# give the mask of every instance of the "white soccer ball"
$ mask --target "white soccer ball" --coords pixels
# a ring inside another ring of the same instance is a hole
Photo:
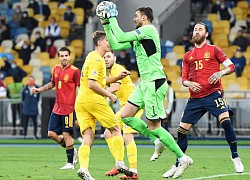
[[[114,4],[111,2],[107,1],[103,1],[97,5],[96,10],[96,15],[101,19],[106,19],[110,18],[111,15],[110,14],[109,9],[111,4]]]

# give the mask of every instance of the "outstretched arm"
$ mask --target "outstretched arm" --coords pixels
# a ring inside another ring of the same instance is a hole
[[[112,31],[118,42],[122,43],[123,42],[129,42],[141,40],[145,38],[146,37],[142,34],[141,33],[138,29],[134,31],[127,32],[123,32],[120,28],[118,24],[117,19],[114,17],[113,17],[109,19],[110,25],[111,28],[112,26]]]
[[[110,77],[106,77],[106,84],[108,84],[108,85],[112,83],[114,83],[118,81],[123,79],[124,78],[128,75],[130,75],[130,72],[127,70],[123,70],[125,71],[120,72],[120,74],[116,76]]]
[[[49,90],[55,87],[55,84],[52,82],[50,82],[45,85],[41,87],[37,88],[32,88],[31,91],[36,94],[41,92]]]
[[[106,33],[107,39],[108,37],[109,44],[112,50],[124,50],[130,48],[131,48],[131,44],[128,42],[123,43],[119,43],[114,35],[113,35],[110,24],[108,23],[109,24],[104,24],[103,27]]]

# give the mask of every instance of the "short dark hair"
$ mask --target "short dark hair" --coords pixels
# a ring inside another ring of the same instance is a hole
[[[106,37],[106,33],[104,31],[100,31],[98,30],[94,32],[93,35],[93,42],[96,47],[98,45],[98,41],[101,40],[102,40]]]
[[[194,25],[199,24],[200,24],[204,26],[205,28],[206,33],[207,32],[209,32],[208,29],[208,28],[206,24],[202,22],[199,22]]]
[[[136,11],[139,11],[141,14],[146,15],[149,21],[152,22],[154,18],[153,16],[153,12],[152,8],[148,7],[139,7],[139,9],[138,7]]]
[[[58,53],[58,57],[61,55],[59,54],[61,50],[62,51],[67,51],[70,56],[71,52],[67,47],[63,47],[59,49]]]

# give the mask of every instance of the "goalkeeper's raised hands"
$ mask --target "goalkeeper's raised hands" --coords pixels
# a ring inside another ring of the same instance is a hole
[[[117,17],[118,13],[116,5],[112,2],[107,1],[103,1],[97,5],[96,11],[96,15],[101,19],[107,19],[111,17]]]

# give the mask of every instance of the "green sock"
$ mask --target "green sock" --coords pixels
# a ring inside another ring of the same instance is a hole
[[[142,120],[136,117],[128,117],[126,118],[122,118],[123,123],[124,123],[140,133],[145,136],[149,138],[153,141],[155,141],[157,137],[149,130],[147,124]]]
[[[158,137],[161,142],[171,151],[179,158],[183,156],[183,154],[184,154],[180,148],[177,144],[172,135],[167,131],[164,128],[160,127],[151,131],[156,137]]]

